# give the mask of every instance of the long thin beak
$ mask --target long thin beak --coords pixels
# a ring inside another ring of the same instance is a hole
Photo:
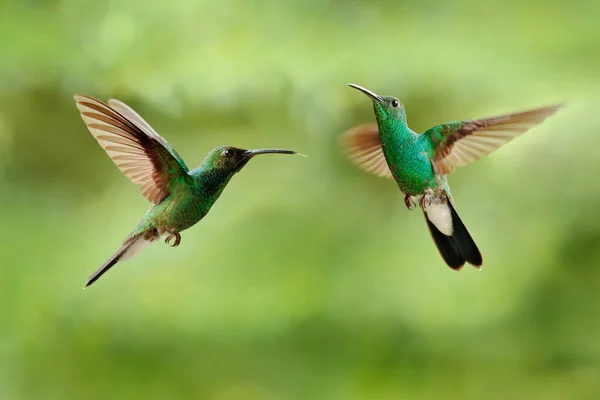
[[[368,96],[374,101],[383,102],[384,100],[382,96],[378,95],[367,89],[358,85],[354,84],[349,84],[347,85],[358,90],[362,92]]]
[[[250,157],[252,157],[256,155],[265,154],[297,154],[302,155],[292,150],[276,149],[256,149],[254,150],[246,150],[245,154],[246,154]]]

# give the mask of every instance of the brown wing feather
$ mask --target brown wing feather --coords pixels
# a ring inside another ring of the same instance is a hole
[[[466,165],[492,152],[533,127],[537,125],[565,105],[561,104],[553,106],[536,109],[518,113],[510,114],[489,118],[449,123],[434,127],[423,134],[428,136],[435,148],[433,164],[437,172],[441,174],[448,174],[454,171],[455,167]]]
[[[366,171],[382,177],[393,178],[392,174],[387,164],[382,148],[377,125],[375,124],[359,125],[351,129],[342,134],[341,139],[341,144],[343,149],[350,159],[360,167]]]
[[[141,191],[146,198],[155,204],[159,203],[170,194],[169,185],[174,177],[187,174],[187,169],[182,161],[178,160],[163,143],[164,139],[159,140],[151,134],[153,131],[145,121],[148,129],[133,122],[125,116],[104,102],[91,97],[80,95],[75,95],[76,104],[79,111],[90,132],[123,173],[134,183],[141,185]]]

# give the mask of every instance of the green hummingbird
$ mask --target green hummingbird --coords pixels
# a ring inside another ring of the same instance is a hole
[[[453,270],[460,270],[466,262],[478,268],[482,265],[481,253],[457,213],[446,176],[454,171],[455,167],[466,165],[492,152],[555,113],[563,104],[540,108],[522,112],[488,118],[457,121],[435,126],[418,135],[408,127],[405,108],[396,97],[378,95],[367,89],[354,84],[348,85],[362,92],[372,100],[377,124],[361,125],[349,130],[342,135],[342,143],[349,157],[363,169],[377,175],[395,179],[400,189],[405,195],[405,204],[409,210],[418,205],[422,208],[431,235],[443,259]]]
[[[111,99],[106,103],[91,97],[80,95],[75,95],[76,104],[82,118],[90,132],[123,173],[135,184],[141,184],[141,192],[153,205],[115,253],[97,270],[88,279],[86,287],[93,283],[118,262],[128,259],[147,245],[166,235],[165,242],[175,247],[179,245],[181,240],[180,232],[193,226],[205,216],[221,194],[231,178],[245,166],[254,156],[262,154],[299,154],[292,150],[270,149],[247,150],[228,146],[220,146],[212,150],[198,168],[190,171],[178,153],[140,116],[130,107],[118,100]]]

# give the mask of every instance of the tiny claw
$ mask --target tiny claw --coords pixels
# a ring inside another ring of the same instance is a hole
[[[412,210],[415,206],[416,205],[411,196],[407,194],[404,199],[405,204],[408,209],[408,210]]]
[[[427,190],[426,188],[424,195],[421,197],[420,201],[420,205],[423,209],[430,206],[432,202],[432,200],[434,193],[432,189],[428,188]]]
[[[165,239],[165,243],[170,245],[172,247],[178,247],[181,241],[181,235],[178,233],[172,233]],[[175,239],[174,243],[173,244],[169,243],[174,239]]]

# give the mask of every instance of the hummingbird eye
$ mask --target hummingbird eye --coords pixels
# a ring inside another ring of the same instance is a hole
[[[399,101],[397,99],[393,99],[390,103],[393,108],[397,108],[399,105]]]
[[[233,151],[231,149],[227,149],[222,152],[222,155],[226,157],[230,157],[233,156]]]

